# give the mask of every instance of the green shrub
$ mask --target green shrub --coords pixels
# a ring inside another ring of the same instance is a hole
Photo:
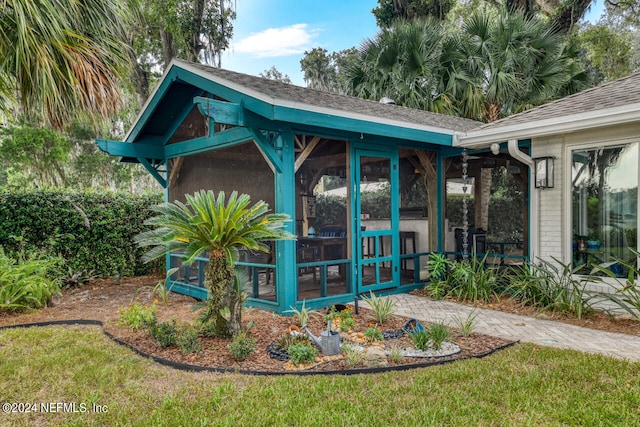
[[[399,346],[397,345],[392,345],[390,349],[390,351],[389,356],[392,362],[398,364],[402,362],[404,358],[402,354],[402,352]]]
[[[512,272],[506,292],[525,305],[554,312],[563,312],[581,318],[583,314],[592,311],[592,306],[599,296],[586,290],[588,283],[600,282],[603,278],[590,275],[579,275],[580,266],[574,268],[569,264],[565,264],[554,258],[555,264],[544,260],[539,260],[540,265],[529,263]]]
[[[465,320],[463,320],[459,317],[455,316],[454,320],[462,336],[467,337],[472,334],[475,327],[475,323],[477,316],[474,310],[469,313]]]
[[[256,340],[252,337],[248,336],[247,331],[242,331],[234,334],[232,341],[229,345],[230,352],[236,360],[241,361],[245,360],[255,349],[256,344]]]
[[[361,363],[364,358],[364,354],[362,350],[355,347],[347,343],[342,346],[342,351],[346,358],[347,365],[352,368],[357,366]]]
[[[465,261],[456,261],[451,264],[449,273],[446,279],[447,282],[448,294],[452,295],[459,300],[464,301],[479,302],[477,301],[489,302],[495,299],[501,286],[500,279],[500,274],[497,268],[492,266],[488,266],[486,261],[487,253],[483,258],[473,257]]]
[[[52,258],[46,259],[25,259],[20,255],[13,257],[8,257],[0,246],[0,310],[11,311],[21,311],[28,308],[39,308],[45,306],[50,301],[54,294],[60,294],[60,286],[58,280],[52,277],[52,271],[60,261]]]
[[[298,323],[301,327],[306,325],[309,318],[311,314],[318,314],[317,311],[308,309],[305,304],[307,300],[303,300],[303,302],[300,310],[293,307],[285,312],[291,312],[296,318]]]
[[[155,304],[151,305],[144,305],[139,302],[129,304],[127,307],[121,307],[119,310],[120,316],[118,322],[119,325],[135,330],[146,328],[150,328],[156,324],[157,320],[156,308]]]
[[[299,343],[310,345],[310,339],[308,335],[304,333],[295,335],[287,334],[283,335],[277,339],[276,344],[276,348],[281,349],[287,351],[290,346],[294,344]]]
[[[180,331],[176,339],[176,344],[183,354],[198,353],[202,350],[202,346],[198,339],[198,331],[195,327],[191,326],[187,326]]]
[[[176,340],[178,335],[178,329],[175,318],[170,322],[165,322],[157,323],[151,327],[150,332],[152,337],[156,339],[162,348],[166,348],[176,344]]]
[[[156,193],[139,196],[122,193],[102,192],[71,192],[57,189],[33,190],[0,189],[0,246],[4,247],[8,254],[42,252],[58,255],[65,260],[66,268],[72,272],[93,271],[95,275],[107,277],[117,274],[123,276],[147,274],[163,269],[161,263],[143,265],[141,257],[145,250],[133,243],[133,236],[148,228],[142,224],[152,215],[149,208],[162,201],[162,196]]]
[[[442,323],[437,322],[433,324],[428,328],[426,332],[432,345],[434,349],[438,350],[441,348],[442,344],[451,334],[450,330]]]
[[[287,350],[293,364],[297,365],[301,363],[309,363],[314,361],[318,353],[316,348],[310,344],[300,343],[296,343],[289,346]]]
[[[363,300],[368,303],[372,310],[373,310],[376,321],[380,324],[384,323],[388,319],[392,313],[395,306],[395,303],[388,297],[377,297],[371,290],[369,297],[363,297]]]
[[[352,310],[349,308],[339,311],[336,310],[334,306],[332,306],[329,312],[325,317],[326,321],[332,321],[332,328],[337,327],[340,331],[344,332],[355,329],[356,324],[354,319]]]
[[[382,341],[383,339],[383,335],[380,329],[376,327],[371,326],[366,329],[364,333],[364,337],[365,337],[367,341],[371,343],[374,342]]]
[[[426,329],[421,329],[415,328],[408,332],[409,337],[412,339],[415,348],[419,350],[424,351],[428,348],[429,334],[428,336]]]

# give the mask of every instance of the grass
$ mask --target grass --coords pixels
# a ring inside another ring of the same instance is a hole
[[[403,372],[348,376],[312,376],[258,377],[234,374],[190,373],[159,366],[110,341],[95,327],[48,327],[0,331],[0,378],[1,402],[70,402],[106,405],[107,413],[0,414],[0,425],[17,426],[46,425],[100,426],[243,425],[259,426],[280,425],[351,425],[355,426],[398,425],[532,425],[640,425],[640,364],[571,351],[520,344],[485,358]]]

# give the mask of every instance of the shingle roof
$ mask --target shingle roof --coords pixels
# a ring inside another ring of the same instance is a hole
[[[480,123],[472,120],[393,105],[383,104],[378,102],[332,93],[315,90],[264,78],[179,60],[173,60],[179,65],[183,65],[187,68],[195,68],[218,79],[222,79],[234,83],[236,87],[245,88],[269,98],[274,105],[280,102],[297,104],[298,108],[303,109],[307,106],[331,109],[350,114],[360,114],[379,118],[406,122],[409,126],[415,124],[465,132],[478,127]]]
[[[640,73],[635,73],[625,77],[578,93],[508,117],[479,127],[476,131],[493,129],[549,119],[556,119],[561,117],[618,107],[631,104],[640,103]]]

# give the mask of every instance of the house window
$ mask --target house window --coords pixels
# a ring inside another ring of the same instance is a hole
[[[573,261],[575,266],[582,266],[581,273],[590,274],[596,264],[609,269],[619,277],[623,277],[628,273],[616,260],[634,263],[635,257],[629,248],[637,248],[638,206],[638,143],[577,150],[572,151],[572,205]]]

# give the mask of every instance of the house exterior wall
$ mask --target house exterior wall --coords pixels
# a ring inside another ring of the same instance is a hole
[[[551,156],[555,157],[554,166],[555,183],[554,188],[541,190],[533,190],[539,192],[538,206],[531,206],[531,209],[537,209],[539,217],[538,237],[539,247],[536,252],[539,258],[552,262],[554,258],[565,264],[571,263],[572,259],[571,253],[572,235],[571,200],[572,183],[571,168],[571,159],[572,151],[576,149],[593,148],[605,145],[640,142],[640,122],[634,124],[614,127],[606,127],[572,133],[564,135],[532,139],[531,150],[531,157]]]

